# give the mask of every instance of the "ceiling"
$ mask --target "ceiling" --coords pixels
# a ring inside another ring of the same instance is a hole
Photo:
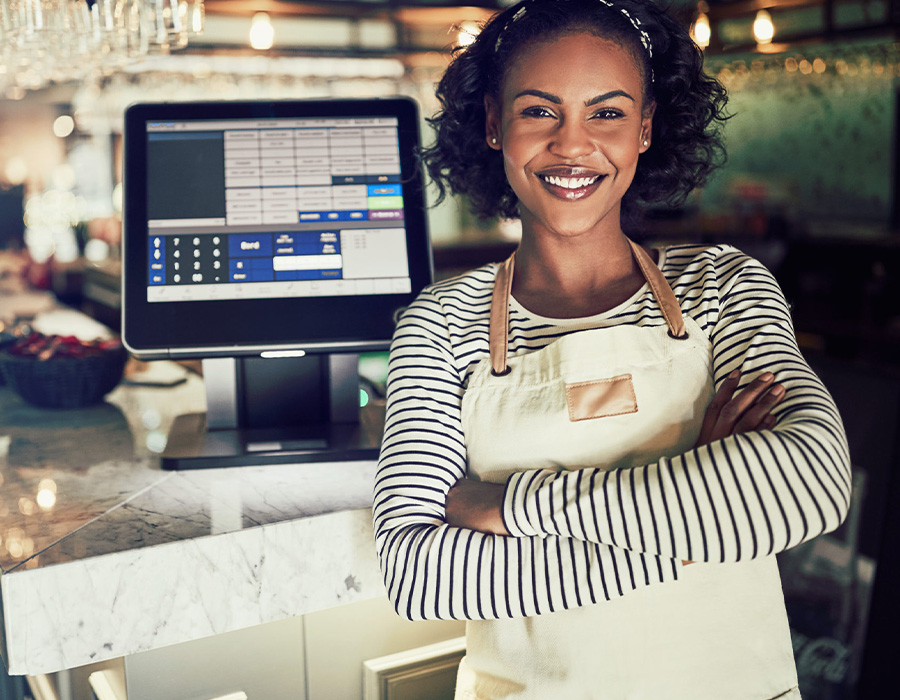
[[[466,0],[462,2],[442,0],[205,0],[206,24],[203,35],[191,39],[191,50],[199,51],[247,49],[249,22],[259,12],[267,13],[275,30],[275,43],[271,51],[284,54],[361,56],[380,55],[403,55],[446,50],[456,43],[457,29],[462,22],[482,22],[507,4],[499,0]]]
[[[447,50],[456,43],[456,28],[463,21],[481,22],[503,7],[513,4],[513,0],[291,0],[205,0],[208,21],[205,36],[192,40],[193,50],[247,50],[247,27],[251,17],[258,12],[268,12],[275,27],[276,41],[272,51],[307,55],[400,56]],[[713,28],[713,36],[707,53],[762,50],[768,52],[803,43],[898,35],[900,18],[891,18],[890,5],[895,2],[876,0],[705,0],[662,0],[673,14],[687,26],[697,18],[698,8],[704,5]],[[776,43],[767,49],[758,47],[752,37],[751,26],[756,13],[763,8],[771,12],[777,30]]]

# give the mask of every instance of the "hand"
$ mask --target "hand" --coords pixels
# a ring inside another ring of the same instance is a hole
[[[774,375],[768,372],[761,375],[754,380],[735,397],[734,392],[740,382],[740,372],[736,369],[725,380],[707,407],[700,433],[694,447],[703,445],[728,436],[754,430],[767,429],[774,427],[776,420],[770,411],[783,399],[785,391],[782,385],[773,383]],[[684,566],[694,563],[693,561],[681,560]]]
[[[697,447],[733,435],[755,430],[770,429],[775,425],[776,420],[771,411],[784,398],[785,390],[782,385],[773,383],[774,375],[768,371],[755,379],[736,396],[733,394],[740,380],[740,372],[736,369],[725,380],[707,407],[700,433],[695,445]]]
[[[462,478],[448,492],[446,500],[445,521],[451,526],[467,528],[490,534],[509,535],[502,518],[504,485]]]

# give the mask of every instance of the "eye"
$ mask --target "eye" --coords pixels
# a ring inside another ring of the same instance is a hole
[[[553,112],[546,107],[537,105],[525,108],[521,111],[522,116],[537,118],[552,118],[555,116]]]
[[[611,108],[604,108],[599,110],[592,115],[592,118],[603,120],[612,120],[620,118],[625,115],[619,110]]]

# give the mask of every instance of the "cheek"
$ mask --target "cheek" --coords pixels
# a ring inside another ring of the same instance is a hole
[[[508,138],[504,140],[503,151],[504,165],[508,178],[511,182],[516,179],[520,179],[524,177],[524,171],[530,162],[540,150],[531,142],[520,139],[512,138]]]
[[[640,133],[629,133],[620,135],[614,140],[608,141],[607,151],[608,157],[612,160],[627,161],[636,160],[640,154]]]
[[[510,186],[519,198],[525,193],[525,184],[527,177],[525,174],[524,163],[516,158],[516,155],[504,148],[504,169],[507,181]]]
[[[518,159],[523,157],[527,157],[527,155],[541,149],[544,139],[544,137],[540,130],[533,128],[528,128],[528,126],[519,122],[515,122],[507,125],[504,131],[503,147],[505,152],[509,152],[511,157]]]

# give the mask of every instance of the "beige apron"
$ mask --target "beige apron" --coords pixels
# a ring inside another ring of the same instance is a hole
[[[520,619],[468,622],[467,655],[459,669],[456,697],[468,699],[737,700],[795,699],[800,697],[779,575],[774,556],[735,564],[693,564],[682,569],[678,581],[652,585],[608,602]],[[596,466],[606,469],[633,468],[690,450],[697,438],[706,406],[713,395],[710,342],[694,319],[683,316],[673,292],[659,269],[644,250],[632,243],[632,251],[668,324],[657,327],[617,325],[572,332],[540,350],[507,358],[507,330],[514,255],[498,271],[491,311],[491,356],[476,365],[463,398],[462,413],[471,478],[501,483],[513,472],[540,468],[571,469]]]

